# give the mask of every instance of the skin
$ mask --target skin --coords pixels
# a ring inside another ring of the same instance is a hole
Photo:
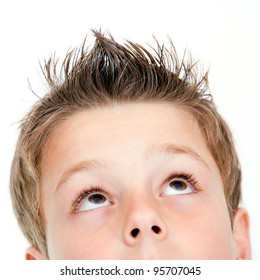
[[[114,106],[76,113],[65,121],[48,140],[43,152],[41,184],[41,213],[45,224],[49,257],[51,259],[246,259],[250,258],[249,225],[247,212],[241,208],[237,209],[232,230],[223,189],[223,184],[219,170],[204,140],[197,123],[188,112],[168,103],[140,103]],[[84,198],[78,205],[73,207],[73,203],[82,191],[92,186],[100,187],[106,192],[90,198]],[[190,183],[185,179],[176,177],[167,182],[168,176],[171,172],[192,174],[197,183]],[[26,259],[45,259],[44,255],[31,246],[26,253]],[[86,162],[79,167],[78,164],[89,159],[100,159],[106,165],[89,168]],[[171,144],[171,152],[159,152],[156,146]],[[180,182],[184,190],[174,190],[172,186],[180,186]],[[102,198],[104,202],[100,204],[93,202],[93,198],[98,200]],[[98,208],[90,209],[94,205]]]

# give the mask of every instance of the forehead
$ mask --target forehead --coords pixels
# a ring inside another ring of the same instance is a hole
[[[107,141],[116,134],[121,135],[125,133],[134,135],[138,133],[142,130],[141,136],[150,132],[151,128],[155,133],[165,129],[178,130],[182,130],[182,132],[197,134],[198,137],[201,133],[196,121],[188,111],[169,103],[131,103],[129,104],[119,104],[108,107],[102,107],[84,111],[80,111],[67,118],[54,132],[48,141],[48,145],[52,145],[56,143],[57,137],[74,136],[70,134],[73,133],[83,134],[83,132],[93,132],[96,134],[88,134],[88,139],[95,138],[100,134],[106,135],[105,140]],[[108,129],[111,134],[107,135]],[[154,137],[158,136],[156,133]]]
[[[184,146],[193,150],[204,158],[206,162],[209,161],[214,165],[214,161],[208,149],[197,123],[189,112],[171,103],[141,103],[131,104],[124,104],[114,105],[110,107],[83,111],[74,114],[65,121],[57,128],[49,139],[43,151],[42,169],[43,173],[54,166],[61,166],[61,169],[66,169],[68,166],[78,162],[83,161],[87,158],[101,158],[108,159],[116,164],[120,164],[120,159],[127,157],[129,162],[134,162],[139,161],[145,157],[149,148],[151,154],[154,146],[171,143],[177,146]]]
[[[176,144],[183,144],[184,141],[192,146],[196,145],[203,146],[204,142],[203,137],[197,123],[189,112],[174,105],[169,103],[131,103],[125,104],[114,105],[110,107],[100,108],[78,112],[71,116],[58,127],[57,127],[48,140],[44,150],[45,152],[51,150],[57,152],[62,151],[66,146],[70,147],[79,145],[85,143],[85,147],[89,148],[89,153],[98,152],[103,146],[112,148],[115,144],[118,150],[123,143],[129,147],[143,144],[146,148],[147,145],[162,141],[172,141]],[[44,153],[46,158],[48,154]]]

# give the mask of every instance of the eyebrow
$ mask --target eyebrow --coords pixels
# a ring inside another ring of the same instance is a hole
[[[145,156],[146,162],[157,156],[163,154],[167,155],[171,155],[182,154],[190,156],[201,163],[210,170],[209,166],[203,158],[195,151],[191,148],[184,146],[179,146],[171,143],[167,143],[159,146],[157,145],[150,146],[146,151]],[[58,192],[62,185],[73,175],[82,171],[90,171],[94,169],[101,168],[108,168],[109,164],[105,161],[101,159],[87,159],[67,169],[63,174],[57,185],[55,192]]]
[[[196,151],[189,147],[185,146],[178,145],[169,143],[168,143],[158,146],[157,145],[151,146],[148,148],[145,154],[145,157],[147,161],[161,154],[171,155],[178,154],[185,154],[190,156],[194,158],[202,163],[209,169],[210,169],[207,163],[206,162]]]
[[[55,193],[58,192],[62,185],[73,175],[82,171],[89,171],[98,168],[107,168],[107,164],[104,160],[98,159],[87,159],[67,169],[63,174],[57,185],[57,187],[55,191]]]

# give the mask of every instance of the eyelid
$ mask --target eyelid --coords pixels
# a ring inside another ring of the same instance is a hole
[[[76,196],[76,197],[72,202],[71,212],[73,213],[77,213],[79,212],[79,208],[81,205],[82,201],[88,197],[93,194],[100,194],[104,195],[112,204],[112,199],[109,193],[103,189],[104,188],[91,186],[88,188],[86,188],[80,191]]]
[[[170,172],[170,174],[165,178],[167,178],[163,183],[163,190],[165,189],[166,185],[173,181],[175,179],[180,179],[185,181],[189,183],[189,187],[192,188],[193,191],[196,192],[200,191],[200,188],[198,184],[198,181],[192,173],[180,172]]]

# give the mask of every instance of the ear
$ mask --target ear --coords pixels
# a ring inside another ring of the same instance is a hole
[[[235,259],[251,259],[251,248],[250,244],[249,221],[249,217],[248,212],[244,209],[242,208],[238,208],[233,219],[233,232],[232,234],[234,242],[235,250]]]
[[[25,259],[28,260],[45,260],[47,259],[39,250],[32,246],[31,246],[26,250],[25,255]]]

